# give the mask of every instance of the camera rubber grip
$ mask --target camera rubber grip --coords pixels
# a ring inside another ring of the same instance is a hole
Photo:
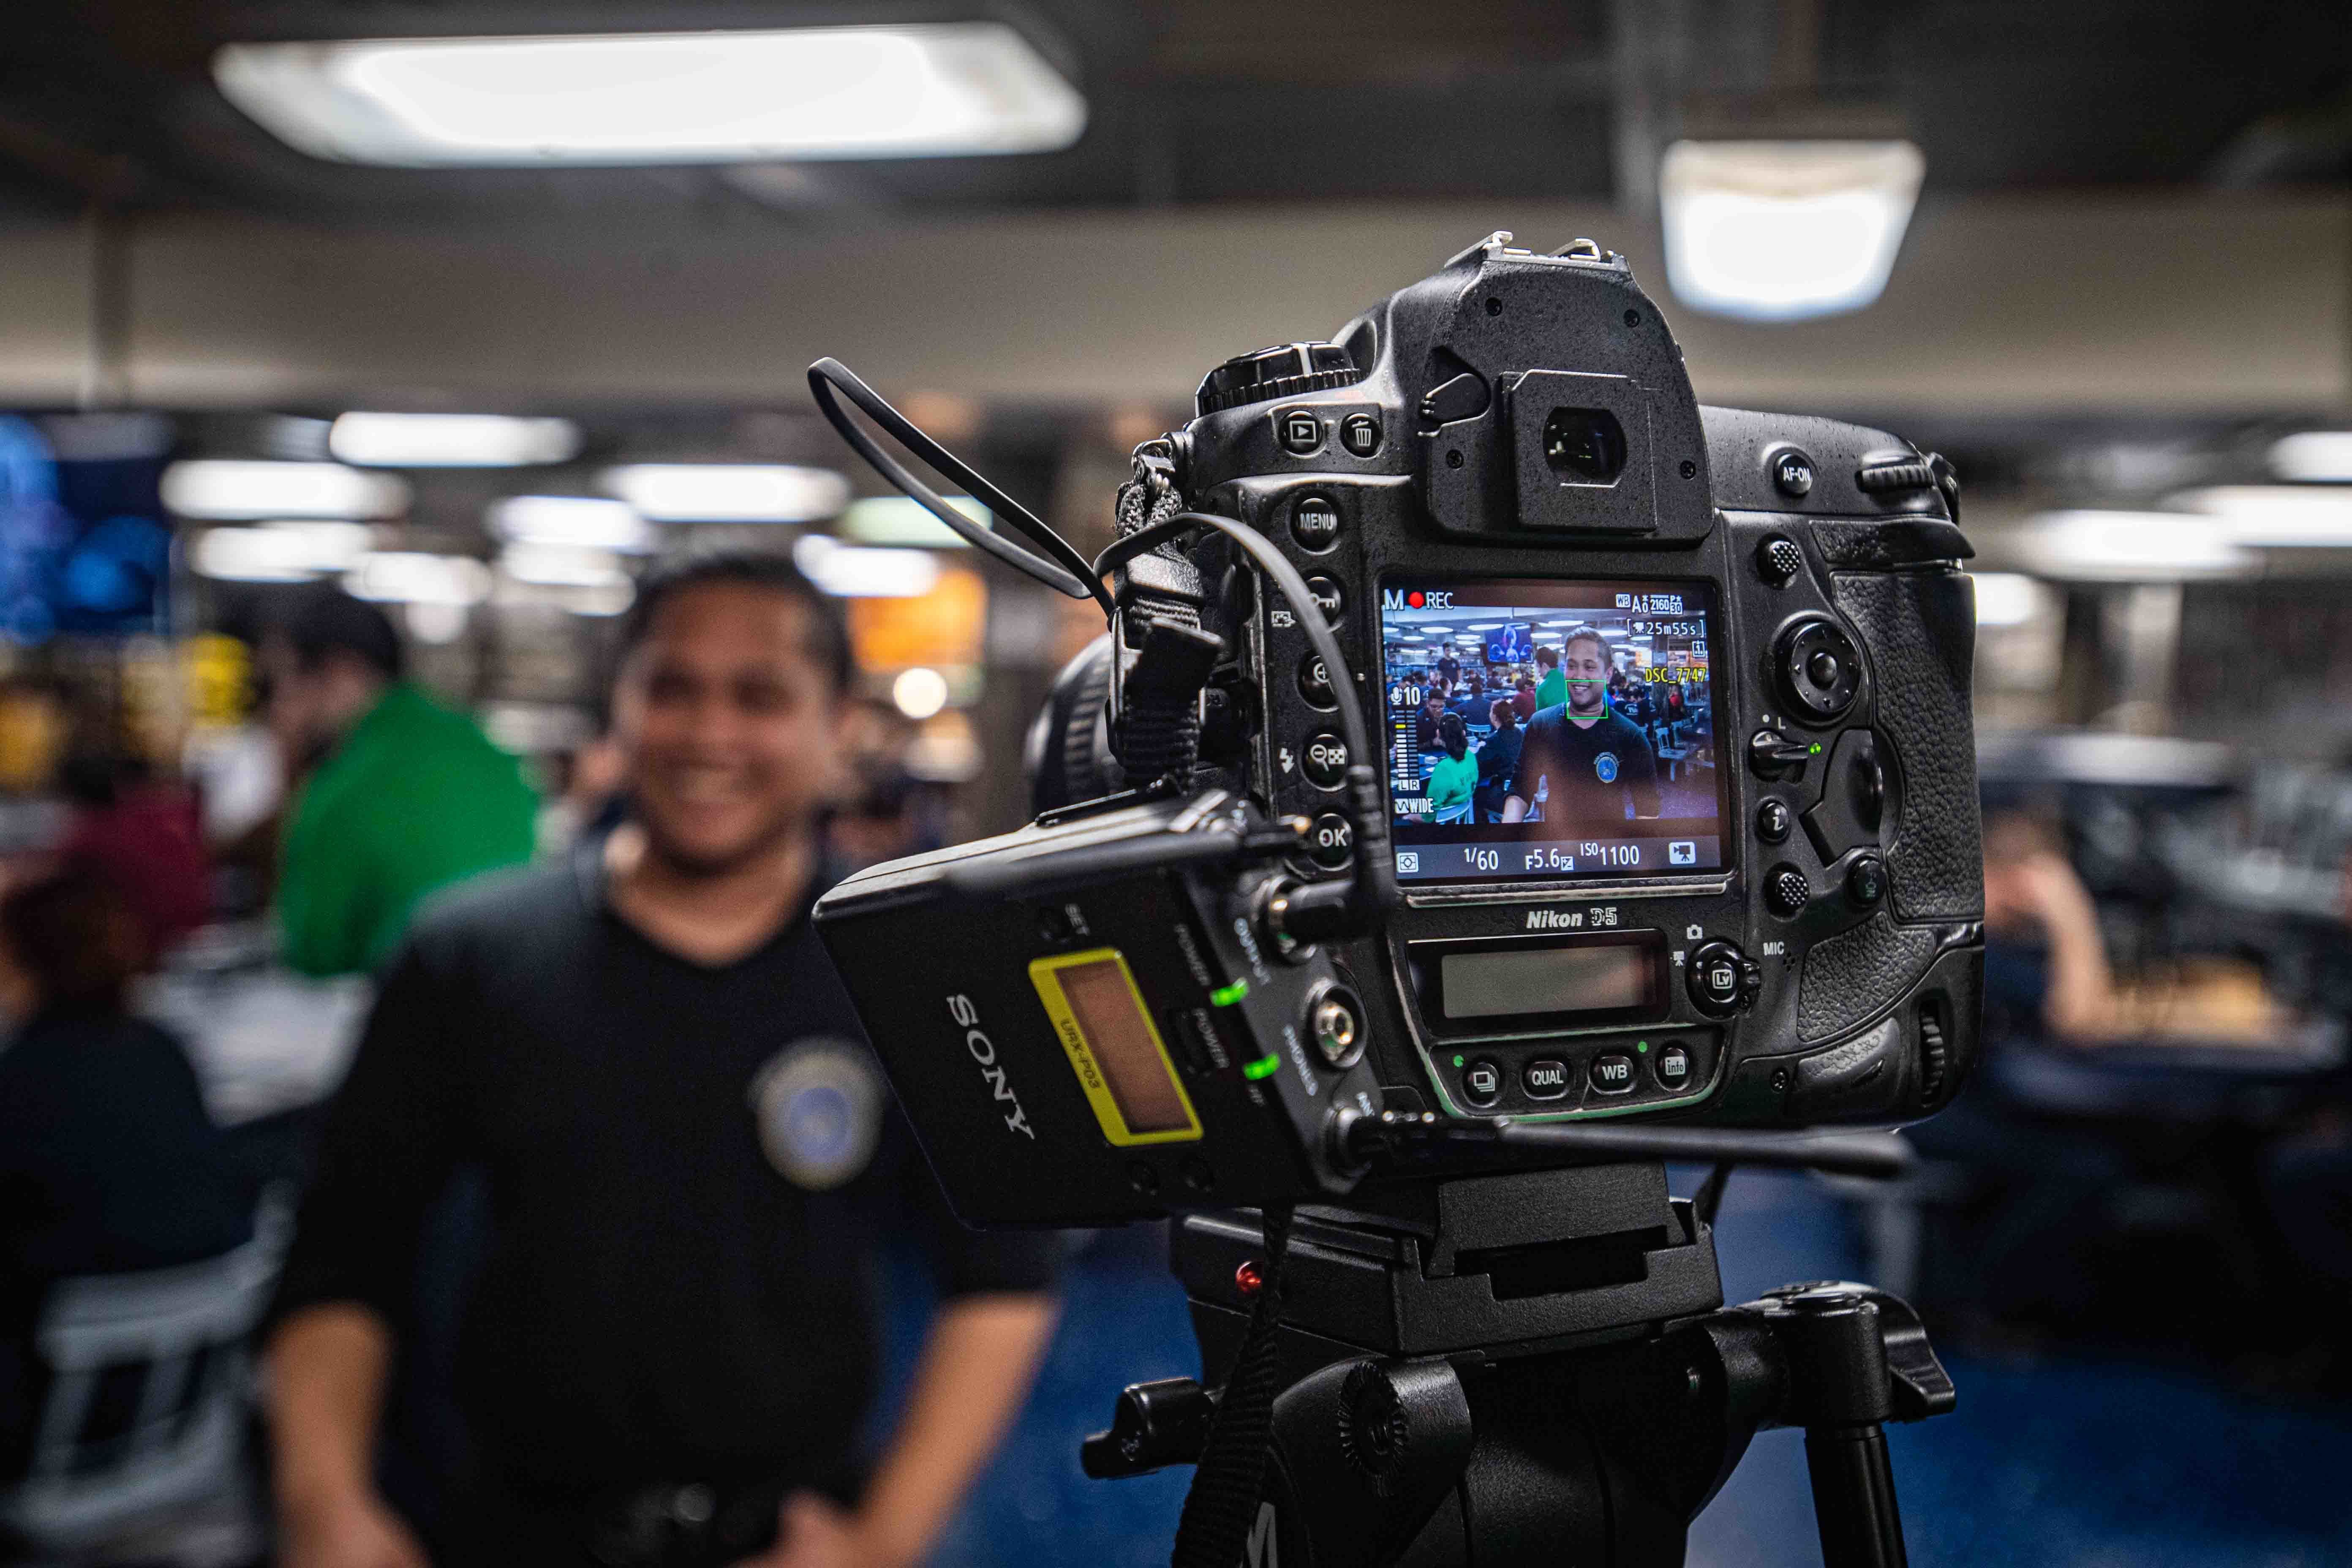
[[[1801,1042],[1809,1045],[1849,1031],[1897,1001],[1928,969],[1937,954],[1937,938],[1926,929],[1897,926],[1883,910],[1865,923],[1815,943],[1805,955],[1799,993],[1798,1030]]]
[[[1970,696],[1975,626],[1972,583],[1956,569],[1890,573],[1835,573],[1832,579],[1838,606],[1858,629],[1870,652],[1876,679],[1875,727],[1895,752],[1901,785],[1885,857],[1895,911],[1905,921],[1976,920],[1983,914],[1982,852]]]

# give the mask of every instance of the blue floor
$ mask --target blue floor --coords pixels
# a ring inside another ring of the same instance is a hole
[[[2012,1363],[1948,1357],[1960,1396],[1955,1413],[1890,1436],[1912,1562],[1918,1568],[2048,1563],[2180,1568],[2352,1563],[2352,1409],[2256,1399],[2201,1380],[2190,1370],[2070,1355]],[[936,1563],[1026,1568],[1044,1563],[1164,1564],[1190,1469],[1122,1482],[1088,1482],[1076,1467],[1078,1439],[1106,1424],[1112,1395],[1127,1383],[1199,1371],[1181,1292],[1165,1273],[1150,1231],[1097,1236],[1072,1266],[1056,1342],[1024,1419],[944,1542]],[[1855,1276],[1861,1263],[1839,1209],[1801,1178],[1743,1173],[1733,1181],[1717,1227],[1727,1299],[1737,1301],[1789,1280]],[[1731,1482],[1692,1529],[1690,1562],[1700,1568],[1779,1568],[1819,1563],[1800,1434],[1761,1434]],[[902,1366],[919,1327],[911,1300],[897,1312],[894,1336]]]

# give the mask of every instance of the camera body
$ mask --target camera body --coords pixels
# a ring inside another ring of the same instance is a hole
[[[1539,256],[1492,236],[1321,342],[1259,351],[1210,373],[1194,421],[1144,461],[1189,507],[1253,527],[1297,569],[1347,662],[1349,690],[1338,690],[1293,607],[1258,593],[1231,615],[1221,721],[1202,745],[1199,794],[1045,816],[1023,833],[860,873],[820,903],[819,921],[952,1201],[969,1220],[1065,1223],[1341,1194],[1357,1177],[1332,1151],[1342,1111],[1562,1121],[1640,1115],[1737,1128],[1900,1122],[1932,1113],[1955,1094],[1975,1055],[1981,981],[1981,865],[1969,693],[1975,616],[1949,468],[1891,435],[1830,420],[1699,406],[1672,334],[1622,259],[1587,243]],[[1346,770],[1370,760],[1385,775],[1386,841],[1402,896],[1374,931],[1312,944],[1283,942],[1264,911],[1286,889],[1359,874]],[[1068,674],[1034,749],[1062,773],[1117,784],[1099,756],[1137,653],[1126,637]],[[1077,967],[1103,1010],[1090,1026],[1049,979],[1059,961],[1116,955],[1125,987]],[[1121,1039],[1158,1142],[1101,1108]],[[1033,1135],[1006,1131],[995,1087],[967,1106],[975,1066],[1002,1068]],[[1349,757],[1338,706],[1359,702],[1383,755]]]

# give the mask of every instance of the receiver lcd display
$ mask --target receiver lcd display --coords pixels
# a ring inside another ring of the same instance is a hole
[[[1403,882],[1645,877],[1715,871],[1725,867],[1725,783],[1718,763],[1711,649],[1717,610],[1712,586],[1700,581],[1491,580],[1384,582],[1381,592],[1386,760],[1398,879]]]
[[[1119,1145],[1199,1138],[1200,1124],[1120,952],[1111,948],[1036,960],[1030,966],[1031,976],[1107,1139]]]

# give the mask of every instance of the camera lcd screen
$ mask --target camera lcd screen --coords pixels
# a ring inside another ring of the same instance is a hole
[[[1200,1125],[1121,953],[1108,948],[1034,961],[1030,974],[1106,1137],[1117,1145],[1200,1138]]]
[[[1580,946],[1488,952],[1447,952],[1439,959],[1444,1016],[1456,1019],[1532,1014],[1626,1013],[1652,1005],[1652,973],[1656,966],[1645,947],[1621,944]]]
[[[1633,878],[1717,871],[1725,867],[1726,782],[1719,767],[1710,647],[1716,616],[1714,589],[1706,582],[1502,579],[1447,582],[1391,579],[1381,587],[1386,758],[1397,875],[1405,883],[1531,879]]]

